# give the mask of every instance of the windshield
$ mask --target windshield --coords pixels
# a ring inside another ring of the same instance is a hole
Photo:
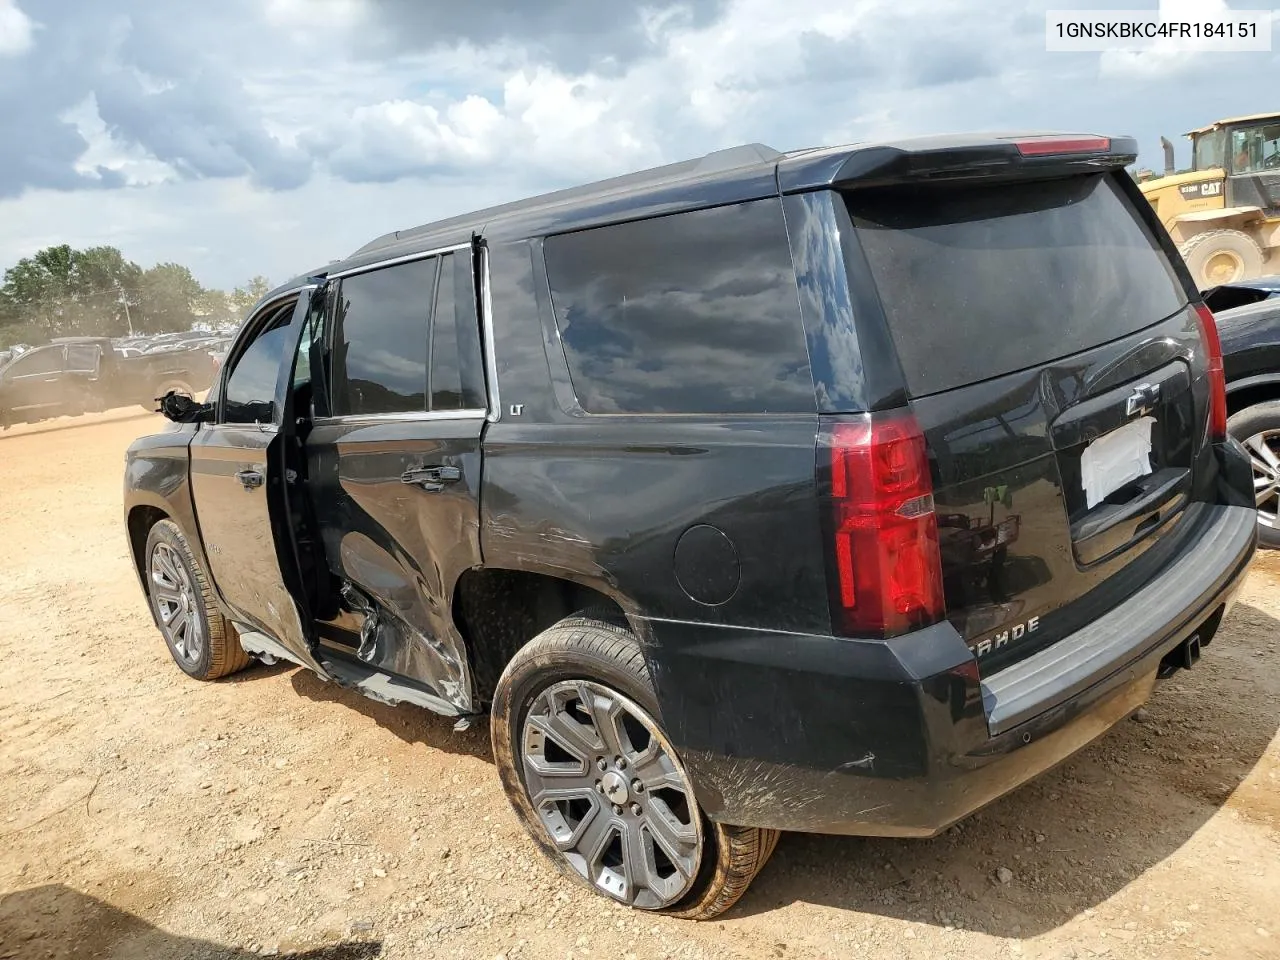
[[[1224,157],[1225,131],[1220,130],[1198,135],[1195,139],[1194,148],[1193,169],[1197,171],[1224,167]]]

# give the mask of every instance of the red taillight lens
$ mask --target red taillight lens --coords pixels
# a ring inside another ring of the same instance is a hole
[[[1058,154],[1085,153],[1103,153],[1111,150],[1111,140],[1105,137],[1079,137],[1046,136],[1017,139],[1015,145],[1022,156],[1042,156]]]
[[[833,423],[827,431],[824,446],[828,456],[832,538],[830,588],[833,628],[839,633],[851,636],[893,636],[937,622],[945,613],[937,527],[924,437],[911,414],[868,415],[859,419]]]
[[[1224,367],[1222,350],[1216,321],[1210,309],[1202,303],[1195,307],[1199,327],[1206,354],[1208,380],[1210,391],[1209,414],[1209,433],[1212,440],[1218,442],[1225,440],[1227,433],[1227,410]]]

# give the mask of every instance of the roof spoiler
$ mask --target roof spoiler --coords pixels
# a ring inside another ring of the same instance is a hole
[[[830,184],[848,188],[859,188],[900,183],[985,179],[996,180],[1095,172],[1122,168],[1136,161],[1138,151],[1136,140],[1130,137],[1052,134],[1017,136],[974,142],[945,143],[914,149],[894,145],[873,146],[852,152],[833,174]]]

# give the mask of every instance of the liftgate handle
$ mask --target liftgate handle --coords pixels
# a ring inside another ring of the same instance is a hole
[[[430,467],[412,468],[404,472],[401,477],[401,481],[406,484],[420,485],[425,492],[438,492],[443,489],[444,484],[456,482],[461,479],[461,471],[458,467],[448,466],[432,466]]]

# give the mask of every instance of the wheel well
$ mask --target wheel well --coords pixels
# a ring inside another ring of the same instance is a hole
[[[135,507],[128,513],[127,528],[134,562],[145,589],[146,582],[145,555],[146,542],[152,528],[156,523],[169,518],[165,512],[157,507],[144,505]]]
[[[1259,384],[1233,392],[1229,392],[1227,396],[1227,404],[1228,416],[1234,415],[1242,410],[1260,403],[1280,399],[1280,382]]]
[[[477,702],[485,705],[491,700],[498,678],[516,652],[542,631],[573,613],[588,608],[599,609],[614,617],[626,618],[617,602],[593,588],[549,575],[513,570],[480,568],[466,571],[456,585],[453,606],[455,622],[465,642],[470,659]]]

